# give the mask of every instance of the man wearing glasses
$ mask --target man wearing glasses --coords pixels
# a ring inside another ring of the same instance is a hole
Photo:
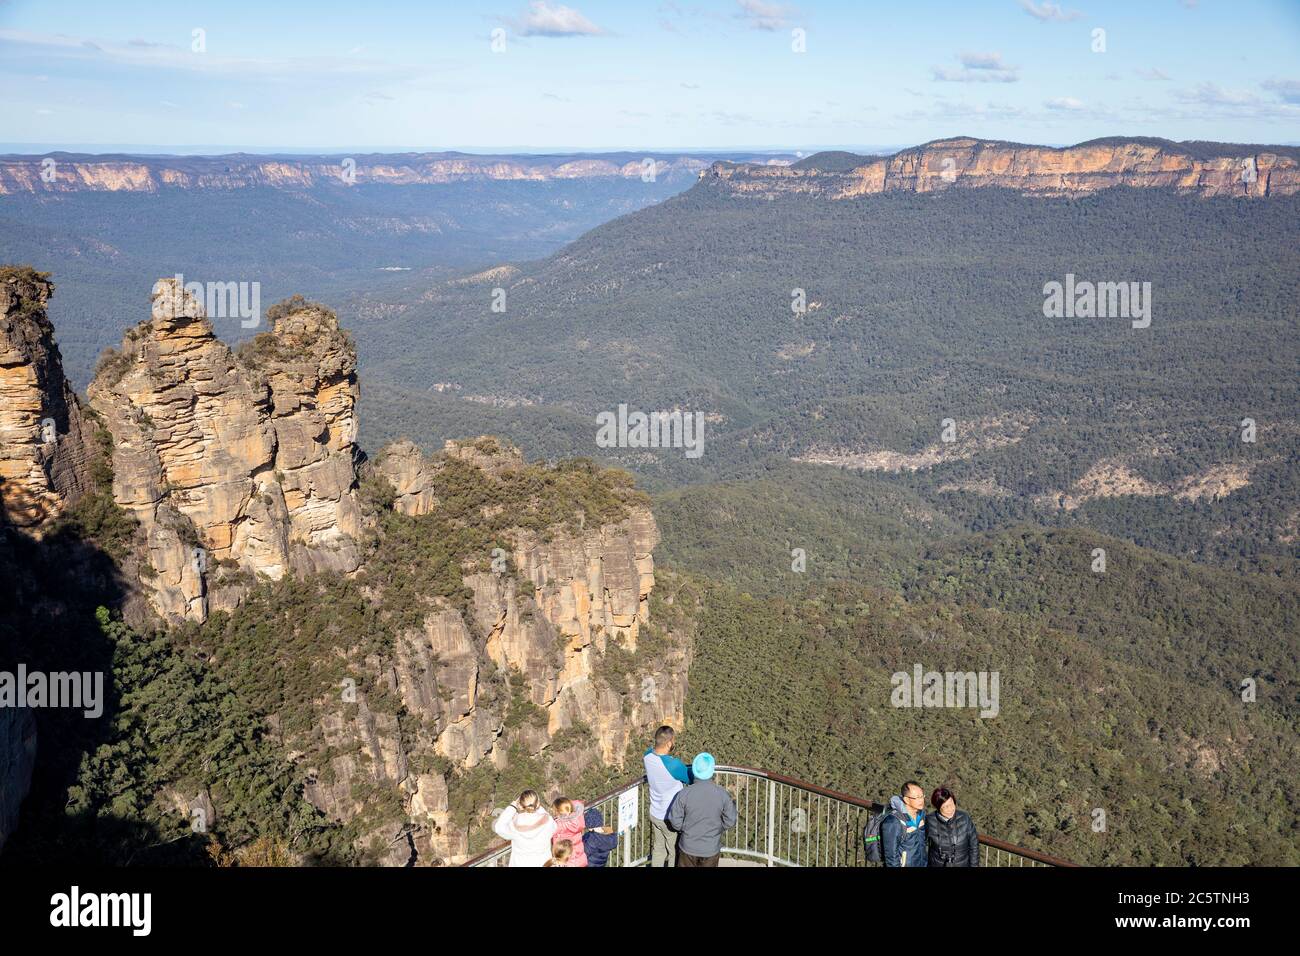
[[[885,867],[924,867],[928,865],[928,856],[925,826],[925,794],[920,784],[914,781],[909,781],[901,787],[900,795],[892,797],[890,803],[891,812],[881,821],[880,830],[883,861]]]

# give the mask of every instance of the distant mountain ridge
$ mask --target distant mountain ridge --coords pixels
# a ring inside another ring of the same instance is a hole
[[[723,162],[713,164],[701,180],[729,195],[769,199],[786,194],[807,194],[837,200],[890,191],[932,192],[952,187],[973,188],[996,185],[1034,195],[1063,196],[1086,194],[1113,187],[1166,188],[1203,197],[1222,196],[1265,197],[1300,193],[1300,147],[1169,141],[1143,137],[1109,137],[1066,147],[1049,147],[959,137],[937,140],[887,156],[859,156],[844,152],[819,153],[782,168]]]
[[[788,162],[785,158],[744,151],[697,154],[654,152],[581,153],[546,155],[484,155],[453,152],[348,154],[311,156],[234,154],[218,156],[174,156],[62,153],[0,156],[0,195],[49,192],[155,192],[170,189],[233,189],[253,187],[312,188],[317,186],[363,184],[408,185],[482,181],[547,181],[604,178],[637,179],[650,173],[649,161],[654,161],[654,177],[693,178],[719,159],[732,158],[755,164]]]

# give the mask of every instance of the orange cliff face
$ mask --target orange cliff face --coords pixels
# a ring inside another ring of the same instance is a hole
[[[84,192],[156,192],[168,189],[233,189],[254,187],[299,188],[356,183],[396,185],[431,184],[487,180],[540,182],[602,177],[628,179],[641,178],[645,172],[644,161],[618,163],[596,157],[566,160],[541,157],[490,157],[411,154],[360,156],[345,166],[345,157],[304,157],[300,159],[244,156],[210,157],[63,157],[0,157],[0,195]],[[654,175],[698,175],[709,163],[696,157],[681,156],[657,161]]]
[[[9,525],[39,536],[53,520],[74,504],[87,491],[88,432],[79,402],[66,380],[45,308],[54,288],[47,275],[23,267],[0,266],[0,525]]]
[[[1174,189],[1203,196],[1262,197],[1300,193],[1300,160],[1296,148],[1218,144],[1180,144],[1162,140],[1114,138],[1063,148],[1014,144],[960,137],[913,147],[888,157],[861,156],[857,165],[837,163],[835,169],[818,168],[815,157],[791,166],[783,159],[744,163],[714,162],[687,155],[656,161],[655,176],[698,176],[735,194],[767,198],[795,191],[838,199],[894,190],[929,192],[956,187],[1000,186],[1042,196],[1079,195],[1118,185]],[[393,185],[442,184],[464,181],[551,181],[593,178],[634,179],[647,174],[645,160],[618,161],[613,157],[468,156],[455,154],[413,153],[359,156],[345,169],[344,157],[262,157],[242,155],[212,157],[54,156],[0,157],[0,195],[85,192],[157,192],[170,189],[309,188],[365,183]]]
[[[1300,165],[1295,148],[1239,147],[1199,144],[1195,152],[1178,144],[1148,140],[1105,140],[1064,148],[1016,145],[966,138],[935,141],[885,157],[863,157],[856,167],[839,161],[834,168],[819,168],[814,157],[790,168],[716,162],[701,178],[730,194],[770,199],[786,193],[801,193],[836,200],[889,191],[931,192],[949,188],[1003,187],[1034,195],[1065,196],[1086,194],[1117,186],[1172,189],[1202,197],[1235,196],[1256,198],[1300,193]]]

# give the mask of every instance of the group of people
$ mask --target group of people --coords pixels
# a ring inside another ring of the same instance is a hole
[[[892,796],[888,810],[881,815],[877,834],[873,836],[869,829],[865,837],[869,849],[872,838],[879,838],[880,858],[885,867],[978,867],[980,858],[978,836],[975,825],[966,811],[958,809],[955,794],[945,786],[935,789],[929,798],[934,812],[927,814],[925,791],[918,782],[908,781],[900,789],[899,795]]]
[[[655,732],[653,745],[643,754],[649,792],[652,866],[716,867],[720,859],[723,833],[737,824],[737,808],[729,791],[713,782],[715,759],[709,752],[698,754],[689,767],[671,754],[675,740],[674,728],[664,725]],[[511,844],[509,867],[603,867],[618,844],[618,834],[606,824],[600,811],[563,796],[556,799],[548,812],[534,790],[526,790],[495,819],[494,832]]]
[[[672,754],[675,744],[675,730],[667,725],[659,727],[643,757],[648,791],[652,867],[718,867],[724,833],[737,825],[737,806],[731,793],[714,782],[715,758],[707,752],[698,754],[689,766]],[[978,834],[968,812],[958,809],[954,793],[941,786],[930,795],[933,812],[927,815],[925,791],[916,781],[908,781],[863,835],[869,858],[877,858],[887,867],[973,867],[979,865]],[[555,798],[549,810],[543,806],[535,790],[525,790],[493,823],[496,834],[510,843],[510,867],[604,867],[620,839],[614,828],[605,824],[601,811],[566,797]]]
[[[543,807],[536,791],[529,789],[520,794],[519,798],[499,814],[494,824],[494,832],[511,843],[510,867],[605,867],[610,852],[616,847],[618,838],[612,827],[605,825],[601,812],[594,808],[587,808],[583,802],[562,796],[553,800],[550,811]]]

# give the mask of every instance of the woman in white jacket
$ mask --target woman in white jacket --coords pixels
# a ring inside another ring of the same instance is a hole
[[[510,867],[543,867],[550,860],[552,852],[552,837],[556,830],[556,823],[548,811],[542,807],[537,793],[532,790],[525,790],[516,801],[502,811],[493,823],[495,834],[511,842]]]

